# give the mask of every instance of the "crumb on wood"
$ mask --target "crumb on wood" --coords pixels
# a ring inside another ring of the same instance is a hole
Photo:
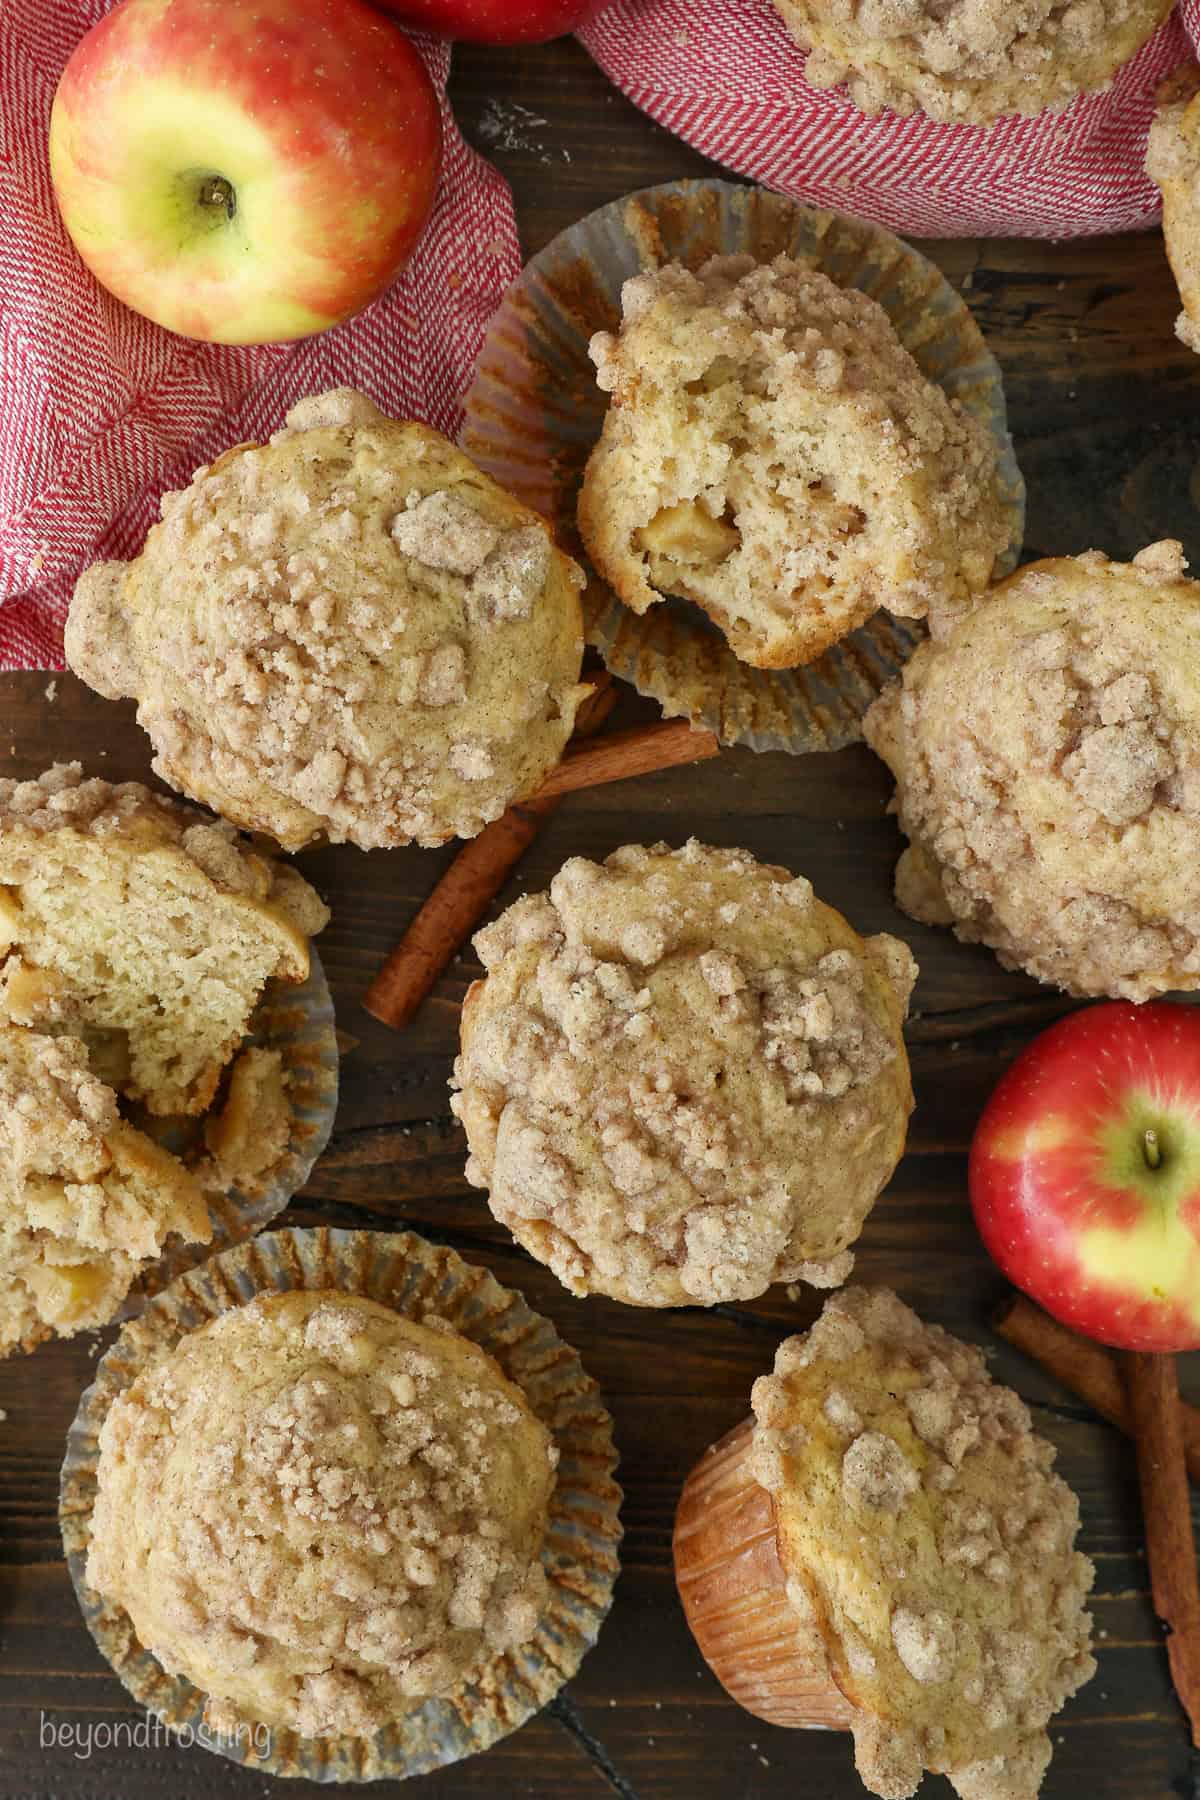
[[[58,688],[58,684],[56,680],[52,679],[47,685],[44,691],[44,697],[48,703],[53,703],[56,699]]]

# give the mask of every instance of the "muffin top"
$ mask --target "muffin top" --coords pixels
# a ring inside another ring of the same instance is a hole
[[[213,1724],[248,1719],[295,1730],[306,1737],[371,1735],[422,1697],[449,1694],[491,1658],[531,1638],[548,1593],[539,1557],[558,1456],[548,1433],[488,1355],[435,1317],[416,1324],[371,1301],[338,1293],[295,1291],[259,1297],[186,1335],[113,1402],[101,1430],[97,1493],[86,1580],[128,1613],[138,1637],[169,1673],[181,1673],[211,1697],[208,1715]]]
[[[1200,679],[1194,653],[1200,622],[1200,583],[1186,579],[1178,543],[1150,545],[1127,566],[1097,553],[1030,564],[1001,585],[942,642],[922,646],[865,717],[865,736],[896,774],[900,821],[911,842],[897,870],[897,899],[906,911],[925,922],[953,924],[961,938],[988,943],[1005,963],[1080,996],[1109,995],[1139,1001],[1168,990],[1200,986]]]
[[[969,600],[985,587],[1010,535],[999,494],[995,446],[984,427],[924,376],[877,302],[784,255],[767,265],[735,255],[714,259],[695,274],[675,263],[625,283],[621,334],[598,333],[590,343],[599,385],[614,396],[580,493],[579,526],[590,557],[624,602],[639,614],[669,594],[692,600],[712,616],[740,660],[759,667],[784,667],[810,661],[881,607],[912,617]]]
[[[582,644],[578,568],[556,549],[546,523],[512,499],[431,428],[388,420],[364,395],[339,390],[299,402],[268,446],[237,445],[162,502],[162,517],[134,562],[98,564],[83,575],[72,602],[65,640],[70,667],[106,697],[133,696],[156,752],[155,772],[239,825],[269,833],[290,850],[323,835],[369,848],[474,836],[513,800],[532,791],[556,761],[573,727]]]
[[[67,1336],[111,1321],[141,1266],[157,1257],[171,1234],[206,1243],[211,1231],[202,1192],[180,1161],[119,1118],[115,1093],[90,1072],[85,1044],[69,1036],[54,1037],[0,1023],[0,1356],[17,1347],[30,1349],[52,1333]]]
[[[905,945],[888,936],[860,939],[838,912],[816,900],[810,883],[739,850],[709,849],[693,841],[683,848],[626,846],[598,865],[577,857],[562,866],[547,894],[522,898],[474,940],[489,975],[467,995],[452,1105],[465,1126],[471,1152],[467,1179],[489,1189],[490,1206],[516,1238],[576,1293],[601,1292],[635,1304],[662,1306],[750,1299],[780,1279],[836,1286],[853,1266],[848,1248],[902,1152],[912,1097],[901,1031],[916,967]]]
[[[785,24],[808,54],[806,79],[817,88],[846,84],[856,105],[868,115],[887,109],[902,115],[922,111],[939,121],[988,125],[1008,114],[1032,115],[1066,106],[1080,93],[1103,89],[1169,14],[1174,0],[774,0]]]
[[[887,1289],[850,1288],[830,1298],[813,1329],[780,1345],[773,1374],[754,1383],[752,1472],[772,1498],[789,1599],[813,1654],[824,1653],[833,1679],[853,1706],[857,1769],[868,1789],[888,1800],[905,1800],[917,1790],[923,1769],[946,1773],[963,1800],[1034,1800],[1051,1751],[1045,1723],[1094,1672],[1085,1600],[1095,1572],[1073,1546],[1080,1518],[1076,1497],[1052,1469],[1055,1451],[1032,1431],[1026,1407],[1011,1390],[991,1383],[981,1353],[920,1320]]]
[[[1148,140],[1146,171],[1163,193],[1163,238],[1184,306],[1176,322],[1176,334],[1187,347],[1200,353],[1200,100],[1200,67],[1190,62],[1174,72],[1158,91],[1158,107]]]

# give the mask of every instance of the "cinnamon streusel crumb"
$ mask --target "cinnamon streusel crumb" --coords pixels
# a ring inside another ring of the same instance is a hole
[[[1065,107],[1080,93],[1103,90],[1170,12],[1173,0],[773,0],[786,26],[809,53],[804,76],[818,89],[846,84],[854,103],[868,115],[887,109],[904,116],[921,110],[940,122],[988,125],[1009,114],[1032,115]]]

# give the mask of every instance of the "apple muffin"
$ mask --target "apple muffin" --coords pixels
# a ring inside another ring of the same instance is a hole
[[[582,650],[581,571],[556,548],[546,522],[508,496],[439,434],[424,425],[390,421],[362,394],[341,390],[299,402],[268,445],[236,445],[162,503],[162,515],[135,561],[94,565],[76,587],[65,630],[71,668],[106,698],[132,697],[154,746],[156,774],[241,827],[268,833],[291,851],[319,837],[374,848],[474,836],[513,801],[531,793],[558,759],[574,725]]]
[[[1159,88],[1157,112],[1149,136],[1145,170],[1162,192],[1164,242],[1183,306],[1176,322],[1176,335],[1190,349],[1200,353],[1200,67],[1190,62],[1179,69]]]
[[[467,993],[452,1105],[467,1131],[469,1181],[488,1189],[491,1210],[575,1294],[603,1293],[636,1305],[672,1306],[753,1298],[777,1280],[835,1286],[854,1263],[850,1246],[902,1153],[913,1095],[901,1032],[916,968],[905,945],[884,934],[864,940],[801,879],[739,850],[709,849],[692,840],[683,848],[625,846],[601,864],[571,858],[544,894],[522,898],[474,940],[488,976]]]
[[[32,782],[0,779],[0,1019],[82,1037],[111,1084],[155,1114],[201,1114],[213,1098],[222,1070],[237,1051],[266,981],[303,982],[310,972],[309,939],[328,923],[328,909],[298,871],[256,850],[230,826],[134,783],[119,785],[84,777],[79,764],[57,765]]]
[[[677,1513],[674,1548],[680,1596],[701,1651],[734,1698],[771,1723],[851,1730],[860,1779],[881,1800],[909,1800],[926,1770],[945,1774],[962,1800],[1034,1800],[1052,1754],[1046,1723],[1095,1671],[1086,1601],[1095,1571],[1074,1546],[1079,1524],[1077,1497],[1053,1471],[1054,1448],[1032,1432],[1028,1411],[1015,1392],[991,1382],[980,1352],[921,1320],[886,1289],[850,1288],[830,1298],[813,1329],[780,1344],[772,1373],[753,1385],[753,1418],[711,1449],[686,1482]]]
[[[370,1736],[400,1716],[414,1700],[451,1694],[502,1652],[516,1650],[532,1636],[549,1592],[540,1560],[558,1452],[524,1397],[483,1350],[436,1319],[417,1325],[372,1300],[334,1292],[296,1291],[259,1297],[194,1329],[144,1368],[109,1408],[100,1433],[96,1497],[86,1575],[91,1588],[126,1611],[139,1640],[169,1673],[180,1673],[207,1695],[209,1724],[226,1730],[245,1720],[294,1730],[307,1738]]]
[[[882,607],[911,618],[968,603],[985,589],[1008,542],[993,441],[983,426],[923,375],[876,301],[784,256],[763,265],[746,256],[715,257],[696,274],[674,263],[625,283],[620,334],[598,333],[590,344],[599,386],[613,396],[585,474],[578,509],[579,530],[594,565],[626,605],[639,614],[671,595],[695,602],[719,627],[737,658],[758,668],[787,668],[811,661]]]
[[[181,1162],[119,1117],[116,1095],[89,1071],[86,1047],[78,1040],[0,1024],[0,1356],[19,1348],[28,1350],[50,1335],[68,1336],[112,1321],[140,1270],[160,1255],[169,1236],[206,1244],[211,1226],[202,1192]]]
[[[864,735],[897,777],[896,811],[909,843],[896,871],[896,901],[912,917],[990,946],[1004,963],[1075,995],[1146,999],[1166,991],[1200,987],[1200,680],[1194,650],[1200,623],[1200,583],[1187,579],[1179,544],[1169,540],[1146,548],[1127,566],[1095,552],[1030,564],[1004,582],[942,642],[923,645],[865,716]]]
[[[902,116],[922,112],[941,122],[988,126],[1009,115],[1031,116],[1065,107],[1079,94],[1104,90],[1170,13],[1174,0],[773,0],[784,24],[808,54],[804,76],[814,88],[845,86],[856,106],[867,115],[889,110]]]

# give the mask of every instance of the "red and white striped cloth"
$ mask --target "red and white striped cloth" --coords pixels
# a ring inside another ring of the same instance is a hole
[[[1002,121],[986,133],[968,126],[939,124],[923,116],[864,118],[842,90],[814,90],[804,80],[805,55],[792,40],[769,0],[614,0],[580,36],[614,83],[655,120],[708,156],[741,174],[807,202],[861,216],[908,235],[1069,237],[1144,228],[1159,217],[1158,193],[1142,171],[1156,85],[1200,43],[1200,0],[1185,0],[1103,95],[1079,98],[1062,114]]]
[[[397,416],[418,416],[451,434],[488,321],[521,265],[511,194],[499,173],[467,147],[444,103],[445,172],[433,219],[412,264],[395,288],[358,318],[330,332],[294,345],[236,348],[198,345],[151,324],[109,297],[80,263],[59,221],[49,181],[47,135],[51,102],[61,69],[78,39],[108,8],[109,0],[0,0],[0,667],[62,667],[62,623],[75,579],[91,560],[134,555],[155,517],[161,491],[185,483],[193,469],[233,443],[269,434],[296,397],[336,385],[358,385]],[[446,46],[421,44],[431,73],[443,94],[450,61]]]

